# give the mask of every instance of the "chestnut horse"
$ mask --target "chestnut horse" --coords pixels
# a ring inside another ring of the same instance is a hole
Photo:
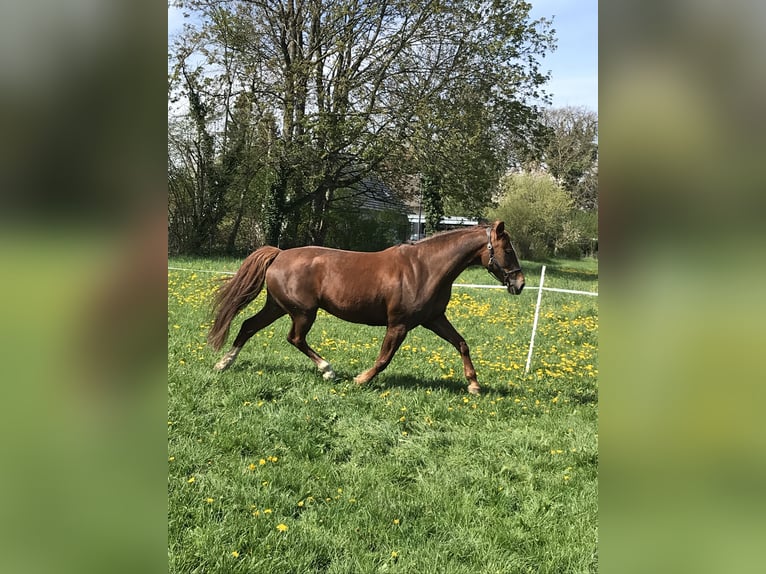
[[[265,282],[268,289],[264,307],[258,313],[244,321],[231,348],[214,367],[219,372],[230,366],[249,338],[285,314],[293,320],[287,340],[311,359],[327,381],[336,378],[331,365],[306,343],[306,337],[320,308],[345,321],[387,327],[379,355],[374,365],[354,378],[359,385],[368,382],[386,367],[410,330],[421,324],[453,345],[461,355],[470,393],[478,394],[479,386],[466,342],[445,316],[453,282],[463,270],[472,265],[481,265],[506,286],[510,294],[520,294],[526,282],[503,222],[497,220],[494,224],[440,233],[415,243],[398,245],[379,252],[362,253],[310,246],[283,250],[266,245],[248,256],[234,276],[218,290],[214,303],[215,320],[208,336],[209,342],[217,351],[224,345],[233,317],[258,296]]]

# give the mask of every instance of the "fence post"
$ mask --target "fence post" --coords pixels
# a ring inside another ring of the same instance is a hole
[[[530,345],[525,368],[525,375],[527,374],[530,368],[533,351],[534,342],[538,321],[542,294],[546,267],[544,264],[542,267],[537,299],[534,317],[533,326],[530,342]]]

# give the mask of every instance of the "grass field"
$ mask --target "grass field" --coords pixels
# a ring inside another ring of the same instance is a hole
[[[173,258],[168,265],[199,271],[168,271],[168,556],[170,572],[326,573],[534,573],[595,572],[597,568],[598,298],[545,291],[530,374],[524,374],[537,291],[529,289],[516,298],[501,290],[455,288],[447,315],[469,344],[483,394],[468,395],[458,352],[422,327],[411,332],[388,368],[367,386],[358,387],[350,379],[375,361],[385,329],[345,323],[321,312],[307,340],[332,363],[340,379],[327,383],[309,360],[285,341],[290,322],[284,317],[251,339],[229,371],[218,374],[211,367],[220,356],[205,345],[209,303],[221,275],[202,271],[235,271],[241,261]],[[599,290],[596,261],[547,261],[545,286],[591,291]],[[458,283],[497,283],[481,268],[465,271]],[[540,263],[522,262],[529,286],[539,283]],[[233,323],[229,344],[243,318],[259,310],[264,294]]]

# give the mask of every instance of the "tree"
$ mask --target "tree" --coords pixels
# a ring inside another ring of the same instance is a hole
[[[595,210],[598,206],[598,119],[597,114],[585,108],[577,107],[544,109],[541,122],[546,129],[545,142],[542,149],[541,161],[547,170],[565,190],[570,193],[577,207],[584,210]]]
[[[196,74],[183,70],[183,76],[189,104],[189,121],[175,123],[169,134],[169,182],[171,217],[171,234],[184,249],[194,252],[207,252],[211,248],[215,231],[225,212],[222,206],[222,195],[226,189],[226,182],[221,181],[222,171],[215,163],[214,140],[208,129],[209,110],[201,97],[199,79]]]
[[[275,117],[273,137],[259,153],[270,175],[264,208],[268,241],[274,244],[324,243],[334,202],[370,173],[378,173],[393,184],[417,173],[439,174],[439,193],[445,203],[470,206],[476,213],[487,203],[502,170],[496,143],[510,131],[525,133],[532,126],[536,109],[529,101],[546,96],[539,89],[548,77],[539,72],[537,60],[554,44],[549,21],[529,19],[529,3],[462,0],[177,0],[178,5],[200,16],[200,28],[190,27],[173,48],[174,71],[196,58],[205,70],[205,100],[218,124],[216,152],[219,156],[232,136],[233,106],[240,94],[248,93],[254,117]]]
[[[445,214],[442,200],[438,175],[431,173],[421,175],[422,197],[423,207],[425,214],[425,234],[433,234],[441,229],[440,222],[442,218]]]
[[[223,108],[223,129],[218,131],[222,122],[215,100],[208,94],[209,86],[198,69],[194,70],[181,66],[180,75],[189,110],[184,115],[174,116],[169,114],[168,135],[169,232],[171,248],[179,251],[206,253],[223,249],[232,253],[245,216],[262,212],[259,203],[268,178],[266,161],[257,151],[265,149],[271,136],[268,119],[258,121],[252,112],[252,101],[247,93],[240,93],[235,100],[229,98]]]

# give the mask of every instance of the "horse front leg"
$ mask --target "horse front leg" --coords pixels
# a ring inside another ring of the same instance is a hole
[[[470,356],[469,348],[463,337],[461,336],[443,313],[442,315],[422,325],[427,328],[454,346],[460,354],[463,362],[465,376],[469,383],[467,391],[472,394],[480,394],[480,387],[478,383],[475,369]]]
[[[404,325],[388,326],[379,355],[373,367],[355,377],[354,380],[357,384],[364,384],[368,382],[388,366],[393,356],[405,338],[409,329]]]

